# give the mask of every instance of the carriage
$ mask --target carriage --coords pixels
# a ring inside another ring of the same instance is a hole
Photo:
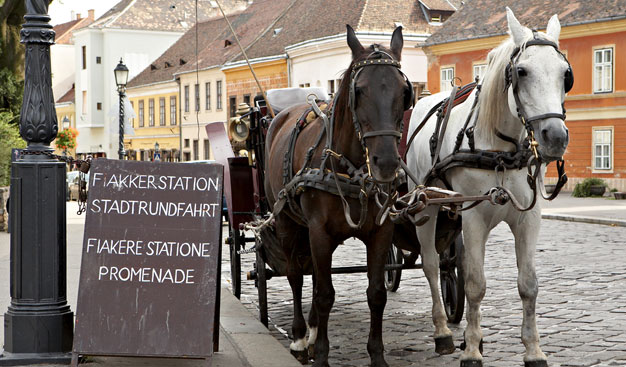
[[[271,278],[285,275],[284,260],[276,253],[263,246],[263,241],[273,241],[269,233],[264,233],[260,236],[252,236],[245,228],[245,224],[267,216],[270,209],[263,189],[265,144],[265,135],[272,119],[264,99],[256,98],[252,107],[242,103],[237,110],[237,117],[231,118],[227,130],[230,136],[226,136],[222,123],[216,123],[207,128],[218,162],[224,164],[226,176],[225,194],[228,205],[228,226],[229,234],[225,241],[229,248],[232,293],[239,298],[241,294],[242,275],[247,280],[254,280],[258,291],[260,321],[267,326],[268,322],[267,283]],[[451,219],[447,216],[440,216],[440,225],[443,229],[437,245],[440,261],[441,291],[449,323],[459,323],[463,317],[464,301],[464,292],[460,256],[463,247],[459,224],[460,218]],[[388,291],[394,292],[399,288],[402,271],[422,268],[422,264],[416,261],[419,256],[419,251],[409,252],[393,245],[388,254],[385,270],[385,285]],[[415,247],[417,240],[413,223],[397,223],[394,235],[394,244],[404,243],[404,247]],[[285,104],[286,95],[294,95],[293,90],[273,90],[268,92],[268,99],[277,98],[281,107]],[[333,274],[366,272],[367,265],[358,266],[336,267],[331,270]],[[255,253],[254,268],[247,271],[241,267],[241,255]],[[411,109],[405,112],[405,129],[400,148],[401,152],[406,148],[406,131],[411,114]],[[296,96],[315,94],[320,94],[320,89],[301,90]],[[292,102],[303,102],[297,99]]]

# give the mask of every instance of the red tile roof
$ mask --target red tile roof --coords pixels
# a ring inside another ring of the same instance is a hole
[[[55,102],[58,103],[65,103],[69,102],[74,103],[75,101],[75,89],[74,85],[71,86],[73,87]]]
[[[550,17],[557,13],[562,26],[593,22],[603,20],[626,18],[626,1],[620,0],[519,0],[507,2],[521,24],[530,28],[545,29]],[[500,0],[466,0],[464,5],[455,13],[426,41],[426,45],[432,45],[465,40],[481,38],[505,34],[508,29],[506,19],[505,4]]]

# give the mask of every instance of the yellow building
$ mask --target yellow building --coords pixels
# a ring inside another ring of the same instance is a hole
[[[139,86],[132,86],[127,89],[127,97],[133,107],[135,118],[131,119],[134,135],[126,135],[124,140],[128,158],[131,160],[152,161],[155,157],[157,145],[161,161],[173,162],[178,160],[179,153],[180,130],[178,106],[179,102],[177,82],[172,81]]]

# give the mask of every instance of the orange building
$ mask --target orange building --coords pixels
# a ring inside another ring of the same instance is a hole
[[[567,123],[570,133],[570,142],[564,158],[569,181],[565,189],[572,190],[575,184],[588,177],[598,177],[604,179],[610,187],[626,192],[626,106],[626,70],[615,66],[623,65],[626,59],[626,7],[610,0],[587,1],[583,0],[555,0],[548,2],[541,0],[512,1],[508,4],[523,26],[544,30],[550,17],[557,11],[562,28],[560,38],[560,48],[568,58],[574,72],[575,82],[573,88],[566,96]],[[487,53],[505,39],[507,27],[505,5],[501,0],[475,0],[467,3],[427,40],[424,46],[429,59],[427,88],[433,93],[450,89],[450,81],[456,77],[467,83],[485,72]],[[546,181],[553,184],[556,180],[556,173],[551,164]]]

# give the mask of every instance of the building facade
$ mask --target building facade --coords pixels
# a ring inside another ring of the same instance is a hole
[[[618,67],[626,59],[626,9],[611,1],[582,2],[561,0],[548,4],[538,0],[531,0],[524,3],[510,6],[522,24],[531,28],[544,29],[550,16],[557,10],[562,28],[559,41],[561,50],[567,57],[573,69],[575,82],[572,89],[565,98],[566,122],[570,135],[570,142],[564,158],[569,179],[565,190],[573,190],[575,184],[589,177],[603,178],[611,188],[626,192],[626,147],[618,143],[626,138],[626,71]],[[505,10],[494,0],[477,0],[462,8],[437,32],[426,43],[428,58],[428,87],[432,93],[451,89],[450,81],[458,77],[464,83],[468,83],[485,72],[488,52],[505,40],[506,23]],[[548,168],[546,183],[556,183],[556,172],[553,166]],[[480,27],[465,28],[469,25],[484,24]],[[526,10],[531,6],[534,10],[530,15]]]
[[[89,154],[97,156],[116,157],[118,146],[118,95],[113,70],[121,59],[129,70],[129,80],[140,73],[162,54],[193,26],[196,19],[195,8],[193,2],[178,2],[174,7],[169,0],[123,0],[90,25],[74,32],[76,75],[75,79],[76,95],[77,126],[79,133],[77,153],[84,155]],[[201,2],[198,6],[197,20],[203,21],[220,14],[216,2]],[[223,6],[228,13],[244,9],[248,4],[248,0],[223,0]]]

